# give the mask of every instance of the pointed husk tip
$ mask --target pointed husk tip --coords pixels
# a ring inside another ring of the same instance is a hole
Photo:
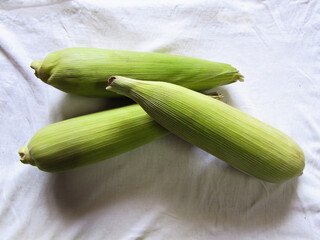
[[[237,81],[244,82],[244,76],[238,72],[237,75]]]

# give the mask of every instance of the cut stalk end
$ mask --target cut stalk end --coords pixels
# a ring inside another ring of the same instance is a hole
[[[123,95],[128,96],[128,91],[130,91],[130,88],[135,85],[136,82],[138,82],[138,80],[135,80],[128,78],[120,76],[113,76],[108,79],[108,85],[106,88],[106,90],[110,91]]]
[[[33,61],[30,66],[30,67],[35,70],[35,76],[39,78],[39,72],[43,61],[41,60],[35,60],[37,61]]]
[[[111,85],[116,78],[117,77],[113,76],[109,78],[108,81],[108,87],[111,86]]]
[[[20,148],[18,152],[20,156],[20,161],[25,164],[29,164],[35,166],[35,163],[31,156],[27,146],[24,146]]]

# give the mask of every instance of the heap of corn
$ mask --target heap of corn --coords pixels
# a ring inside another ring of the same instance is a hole
[[[31,164],[47,172],[63,171],[104,160],[130,150],[166,135],[172,133],[208,152],[247,174],[269,182],[281,183],[302,174],[304,167],[304,154],[296,142],[282,132],[263,122],[211,97],[198,92],[237,81],[242,81],[242,77],[237,70],[230,65],[182,56],[164,54],[87,48],[70,48],[51,53],[42,61],[35,61],[31,64],[36,76],[46,83],[66,92],[91,97],[119,97],[123,95],[132,99],[138,104],[78,117],[52,124],[38,131],[31,139],[27,145],[19,149],[21,162]]]

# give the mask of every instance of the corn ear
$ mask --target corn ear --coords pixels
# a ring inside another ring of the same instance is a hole
[[[30,164],[37,167],[41,170],[51,172],[63,171],[90,164],[107,159],[143,145],[168,134],[168,132],[149,117],[139,105],[135,104],[133,105],[82,116],[66,120],[52,124],[41,129],[32,137],[27,146],[21,147],[19,151],[22,163]]]
[[[210,97],[183,87],[164,82],[140,81],[122,77],[113,77],[109,79],[109,85],[108,90],[128,96],[141,105],[144,110],[158,123],[176,135],[223,160],[232,166],[250,175],[269,182],[281,183],[301,174],[305,165],[303,152],[296,142],[288,136],[275,128],[226,104]]]
[[[119,75],[143,80],[162,81],[168,81],[197,91],[206,90],[215,87],[232,83],[238,80],[242,81],[243,77],[238,70],[227,64],[208,61],[189,57],[157,53],[114,50],[90,48],[69,48],[50,53],[44,60],[35,61],[31,63],[31,68],[35,69],[35,75],[44,82],[52,86],[65,92],[90,97],[110,97],[119,96],[113,93],[105,91],[106,80],[113,75]]]

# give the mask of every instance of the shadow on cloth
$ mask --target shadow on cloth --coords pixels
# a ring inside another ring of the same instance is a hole
[[[256,231],[259,226],[263,227],[276,225],[287,217],[290,207],[290,203],[295,194],[297,179],[281,185],[267,183],[246,175],[230,167],[218,159],[172,135],[170,135],[154,142],[114,158],[92,165],[76,169],[68,172],[53,174],[49,183],[53,193],[53,199],[63,218],[71,219],[80,218],[85,215],[103,209],[107,209],[124,200],[133,197],[138,197],[142,194],[151,198],[153,202],[162,204],[173,217],[189,222],[203,222],[215,225],[249,228]]]
[[[124,106],[134,104],[134,101],[128,98],[123,97],[115,98],[89,98],[75,95],[71,94],[65,94],[59,100],[56,105],[51,111],[49,118],[49,122],[56,122],[88,114],[115,108]]]

